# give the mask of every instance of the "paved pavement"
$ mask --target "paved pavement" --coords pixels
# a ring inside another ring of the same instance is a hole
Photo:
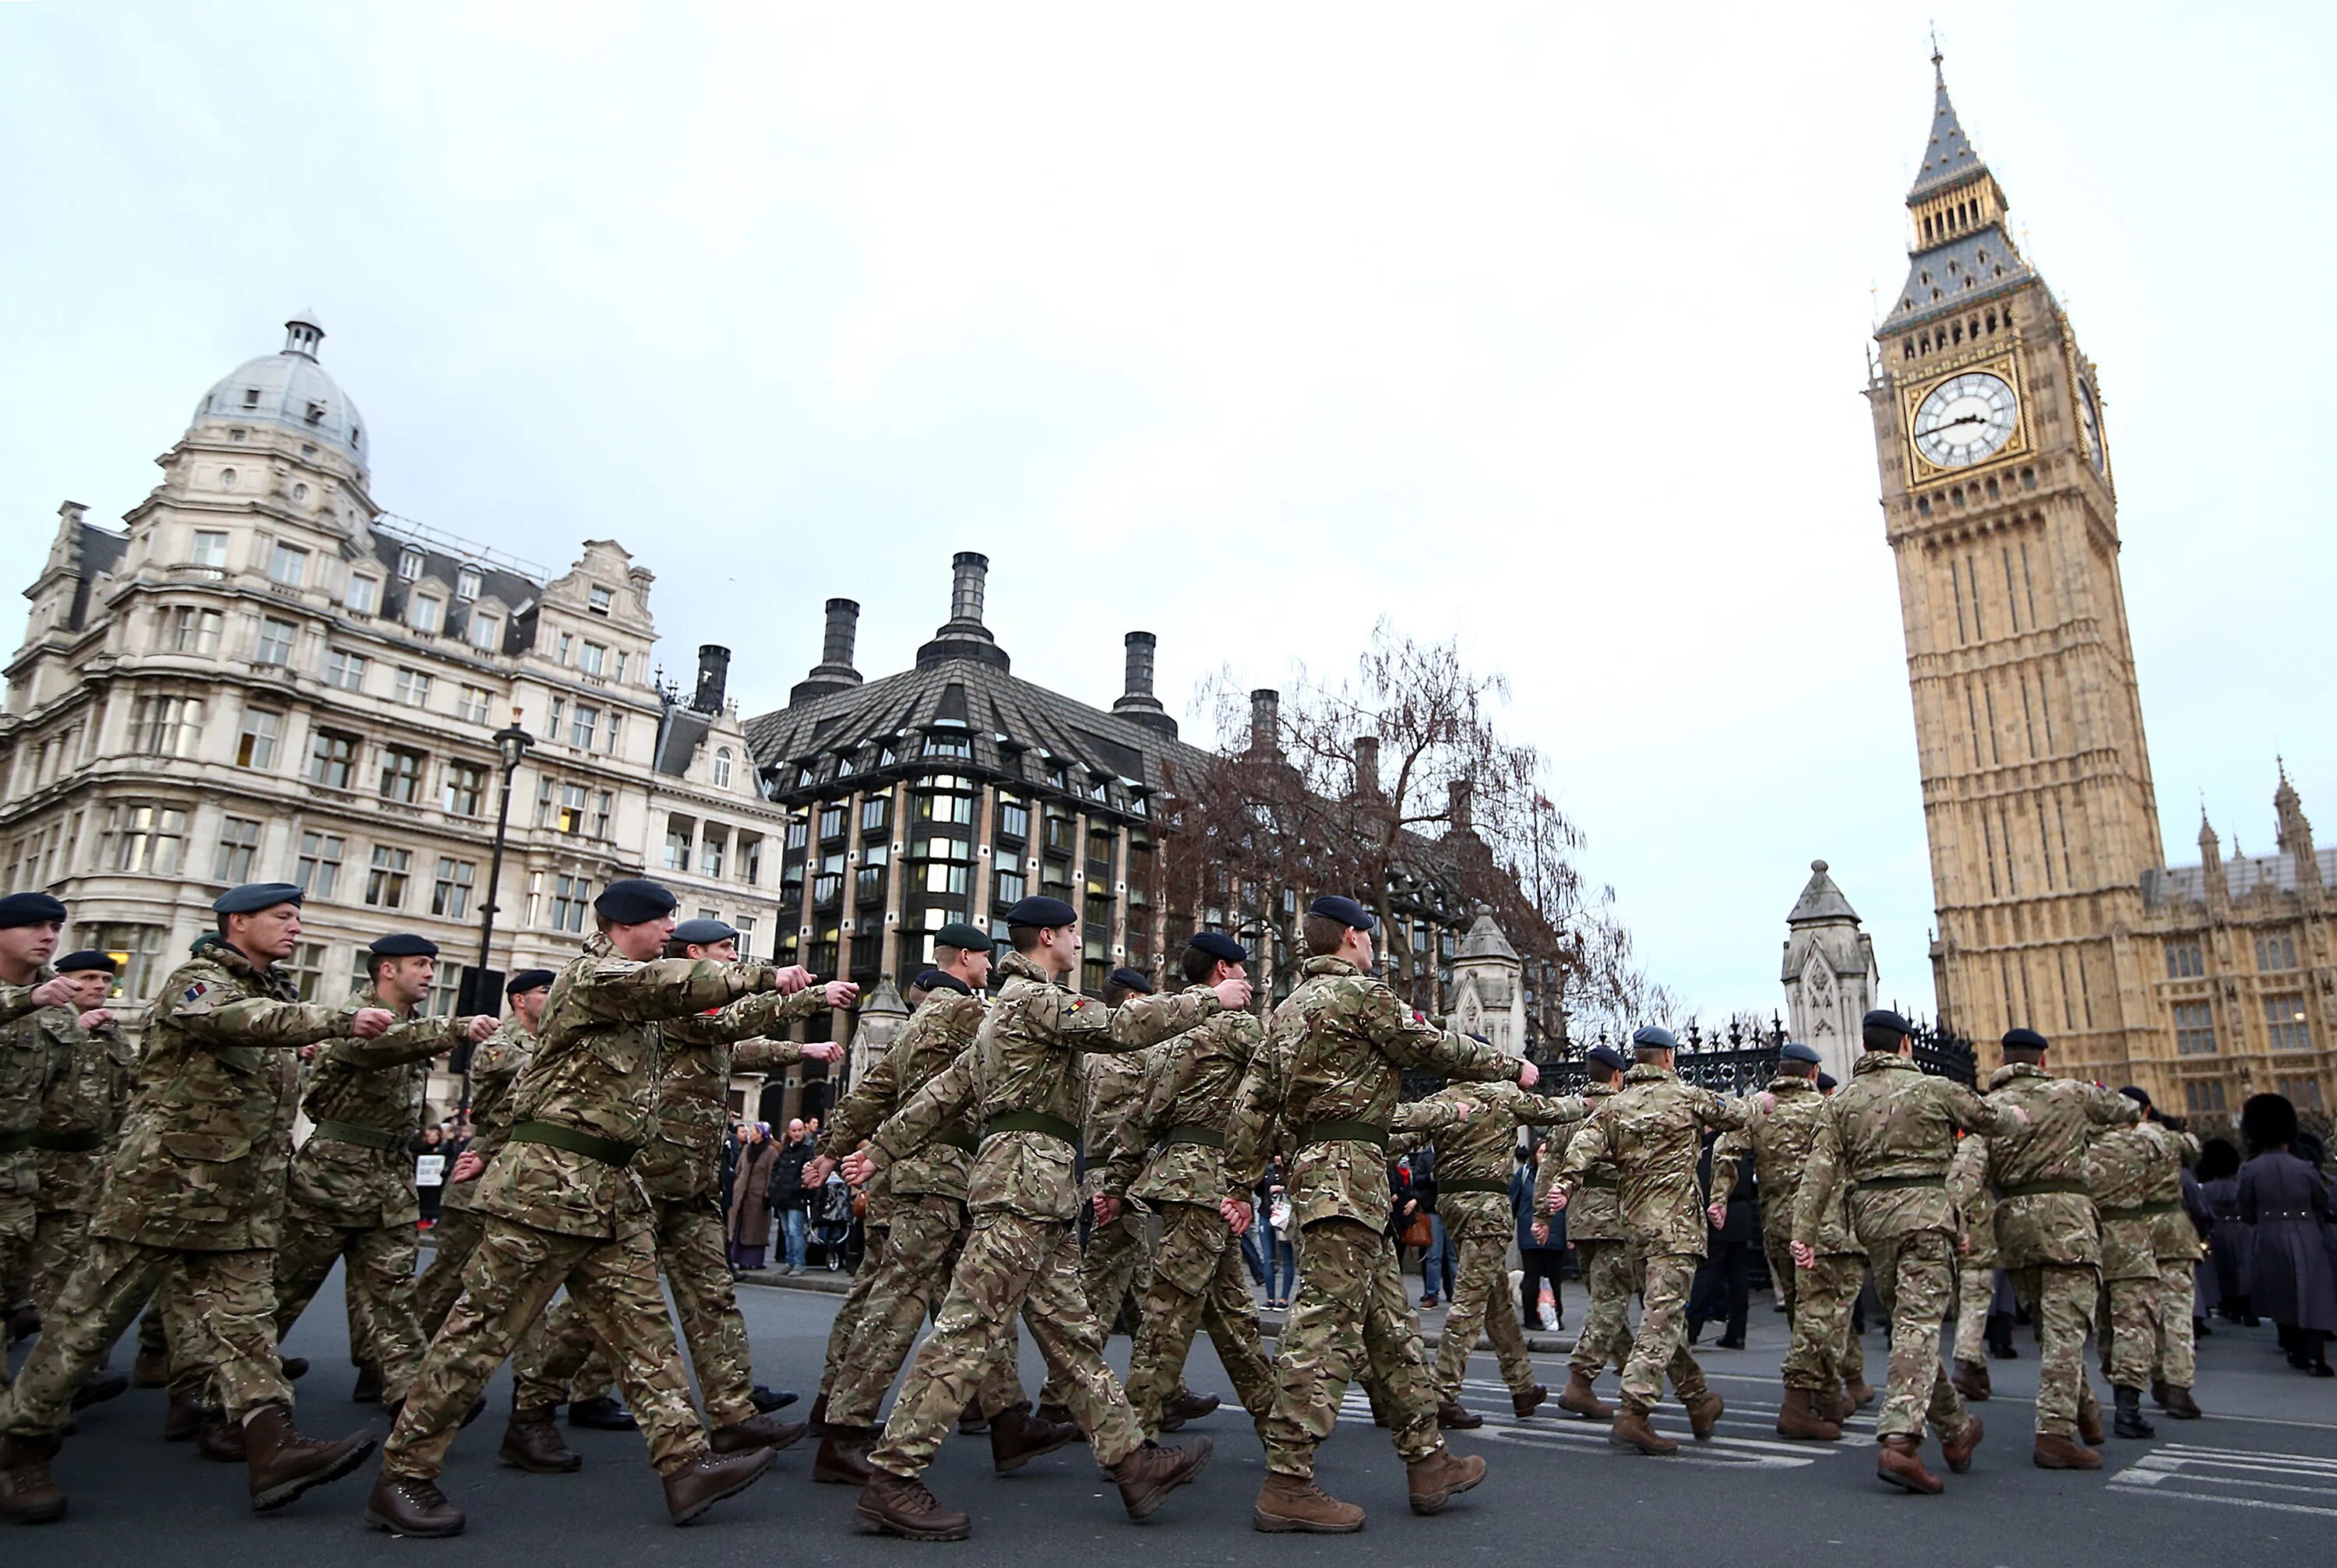
[[[786,1452],[762,1484],[685,1532],[670,1527],[637,1435],[571,1432],[587,1468],[573,1476],[524,1476],[494,1460],[508,1376],[498,1376],[490,1414],[458,1442],[444,1484],[473,1522],[461,1544],[396,1542],[362,1528],[361,1508],[371,1469],[266,1518],[248,1514],[238,1473],[159,1441],[161,1395],[141,1391],[87,1412],[58,1465],[73,1504],[65,1524],[5,1540],[6,1561],[93,1568],[213,1561],[312,1567],[515,1552],[601,1563],[646,1549],[672,1563],[728,1563],[782,1553],[789,1563],[891,1563],[928,1554],[1039,1563],[1100,1550],[1141,1550],[1150,1563],[1197,1568],[1234,1559],[1314,1565],[1362,1548],[1446,1564],[1651,1553],[1732,1567],[1867,1562],[2018,1564],[2097,1561],[2223,1563],[2271,1554],[2321,1561],[2337,1522],[2337,1385],[2289,1372],[2264,1330],[2220,1329],[2202,1348],[2201,1423],[2162,1421],[2155,1441],[2109,1443],[2107,1472],[2078,1477],[2036,1471],[2028,1459],[2035,1357],[1999,1363],[1976,1469],[1936,1500],[1901,1495],[1873,1480],[1870,1418],[1835,1446],[1784,1443],[1772,1431],[1783,1322],[1757,1298],[1748,1350],[1705,1352],[1706,1370],[1732,1406],[1714,1441],[1658,1460],[1613,1451],[1600,1428],[1564,1416],[1511,1420],[1490,1354],[1474,1358],[1469,1396],[1488,1425],[1452,1440],[1491,1459],[1489,1481],[1433,1520],[1407,1513],[1401,1467],[1356,1394],[1321,1462],[1325,1486],[1372,1510],[1362,1541],[1256,1536],[1247,1514],[1263,1466],[1246,1418],[1230,1407],[1198,1426],[1220,1449],[1209,1471],[1141,1526],[1130,1526],[1083,1450],[1068,1449],[1006,1479],[990,1476],[983,1439],[953,1439],[928,1478],[940,1496],[975,1514],[972,1547],[920,1546],[856,1535],[848,1490],[808,1485],[808,1445]],[[837,1298],[825,1290],[748,1288],[741,1294],[763,1381],[808,1390]],[[378,1407],[352,1406],[339,1290],[328,1285],[292,1339],[318,1365],[300,1387],[300,1424],[319,1434],[386,1430]],[[1204,1342],[1189,1372],[1195,1387],[1227,1388]],[[1539,1355],[1546,1382],[1563,1378],[1561,1357]],[[1677,1406],[1659,1414],[1658,1425],[1686,1437]],[[1882,1337],[1869,1335],[1869,1370],[1881,1371]],[[1026,1378],[1034,1388],[1041,1372],[1025,1339]]]

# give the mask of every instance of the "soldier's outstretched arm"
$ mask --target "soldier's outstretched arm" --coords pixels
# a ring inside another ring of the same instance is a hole
[[[971,1046],[895,1112],[870,1138],[871,1147],[885,1162],[894,1162],[914,1152],[962,1115],[974,1103],[973,1052]]]
[[[1472,1112],[1474,1103],[1461,1096],[1447,1097],[1441,1093],[1398,1106],[1390,1122],[1392,1153],[1396,1152],[1396,1134],[1403,1135],[1403,1152],[1409,1152],[1428,1142],[1435,1131],[1464,1122]]]
[[[448,1053],[471,1039],[471,1018],[467,1016],[435,1017],[425,1015],[396,1024],[372,1040],[347,1037],[335,1041],[328,1048],[328,1054],[360,1067],[372,1068],[396,1066]]]
[[[278,1001],[269,997],[246,996],[221,1001],[221,990],[197,985],[193,996],[175,996],[156,1002],[156,1014],[172,1019],[196,1042],[211,1048],[253,1045],[280,1048],[297,1048],[348,1034],[357,1009]]]
[[[891,1051],[877,1057],[841,1100],[832,1107],[822,1142],[826,1146],[846,1152],[859,1146],[899,1105],[899,1070]]]
[[[2142,1111],[2139,1102],[2100,1083],[2088,1083],[2083,1085],[2086,1092],[2085,1105],[2088,1120],[2094,1124],[2113,1127],[2134,1126],[2142,1120]]]
[[[769,965],[672,958],[636,964],[624,959],[605,959],[571,980],[563,996],[557,982],[550,1006],[566,1001],[582,1007],[592,1016],[608,1021],[660,1022],[686,1019],[692,1014],[725,1005],[738,998],[776,989],[778,971]]]
[[[9,1023],[45,1006],[69,1004],[79,995],[73,984],[59,976],[35,984],[22,985],[0,985],[0,1024]]]
[[[1755,1113],[1755,1102],[1749,1098],[1731,1099],[1699,1086],[1695,1089],[1694,1102],[1699,1122],[1706,1128],[1727,1131],[1749,1128]]]
[[[1472,1081],[1495,1081],[1518,1077],[1521,1059],[1461,1034],[1450,1033],[1414,1017],[1412,1009],[1390,988],[1375,981],[1358,986],[1342,986],[1335,1006],[1348,1014],[1347,1022],[1360,1030],[1385,1057],[1402,1066],[1439,1071],[1451,1077]]]
[[[1070,1049],[1101,1054],[1122,1054],[1145,1048],[1185,1032],[1225,1009],[1217,995],[1207,991],[1179,991],[1134,998],[1117,1008],[1108,1008],[1099,1002],[1063,992],[1051,992],[1056,1009],[1055,1037]]]
[[[1521,1123],[1539,1126],[1561,1126],[1581,1122],[1589,1116],[1591,1102],[1582,1096],[1545,1096],[1521,1092],[1512,1106],[1512,1115]]]
[[[1951,1120],[1966,1132],[1985,1135],[2009,1136],[2026,1123],[2026,1114],[2009,1102],[1985,1098],[1969,1087],[1950,1080],[1934,1078],[1929,1081],[1945,1100]]]

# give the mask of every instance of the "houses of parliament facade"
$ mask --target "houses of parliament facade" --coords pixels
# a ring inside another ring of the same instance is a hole
[[[2310,1112],[2337,1104],[2331,1046],[2337,1018],[2337,955],[2328,888],[2337,878],[2337,850],[2317,849],[2297,789],[2273,758],[2274,853],[2232,858],[2203,819],[2198,865],[2166,867],[2121,578],[2116,481],[2099,373],[2046,280],[2021,257],[2005,220],[2006,195],[1962,130],[1941,75],[1930,139],[1907,202],[1912,227],[1907,281],[1876,333],[1869,385],[1886,537],[1896,557],[1937,916],[1931,957],[1941,1020],[1982,1045],[2022,1024],[2051,1036],[2061,1072],[2146,1088],[2166,1107],[2218,1121],[2234,1119],[2247,1094],[2279,1091]]]

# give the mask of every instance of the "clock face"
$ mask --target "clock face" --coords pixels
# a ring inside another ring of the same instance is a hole
[[[1965,466],[1998,454],[2009,443],[2017,428],[2018,403],[2013,387],[2000,377],[1982,370],[1957,375],[1935,387],[1922,400],[1915,412],[1912,435],[1917,451],[1933,465],[1946,469]]]
[[[2101,433],[2099,416],[2094,396],[2089,386],[2081,382],[2078,387],[2078,409],[2081,431],[2087,456],[2097,472],[2106,471],[2106,452]]]

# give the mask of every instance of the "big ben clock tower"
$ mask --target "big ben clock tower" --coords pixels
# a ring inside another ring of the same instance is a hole
[[[1880,328],[1870,387],[1886,537],[1896,556],[1937,916],[1933,958],[1938,1008],[1948,1025],[1988,1046],[2009,1026],[2032,1026],[2054,1039],[2061,1071],[2118,1081],[2129,1061],[2155,1054],[2150,995],[2133,938],[2142,918],[2141,875],[2160,861],[2160,837],[2120,578],[2114,470],[2097,375],[2046,281],[2022,259],[2005,224],[2006,196],[1961,128],[1941,75],[1929,142],[1907,202],[1912,225],[1907,282]]]

